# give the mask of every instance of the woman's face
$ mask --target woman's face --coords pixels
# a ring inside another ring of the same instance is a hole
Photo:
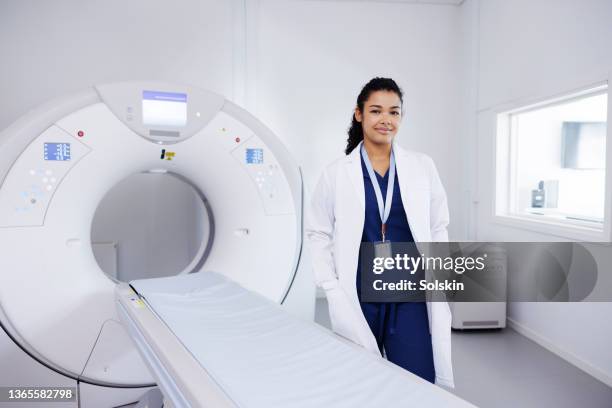
[[[364,104],[363,112],[356,108],[355,113],[355,117],[358,122],[361,122],[364,134],[364,138],[375,144],[387,144],[391,143],[399,128],[401,119],[401,102],[399,97],[395,92],[382,90],[371,93],[368,99]]]

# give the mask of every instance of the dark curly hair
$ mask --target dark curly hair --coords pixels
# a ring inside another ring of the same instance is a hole
[[[373,92],[382,90],[396,93],[398,95],[401,102],[403,105],[403,94],[401,89],[393,79],[387,78],[375,77],[368,82],[362,89],[357,98],[357,107],[362,113],[364,108],[365,103]],[[363,139],[363,131],[362,124],[356,120],[355,114],[353,112],[352,121],[348,133],[347,146],[345,150],[346,155],[350,154]]]

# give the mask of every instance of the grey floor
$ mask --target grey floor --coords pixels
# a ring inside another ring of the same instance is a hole
[[[612,408],[612,389],[549,351],[511,329],[507,328],[502,330],[482,331],[454,331],[452,335],[453,362],[456,388],[451,392],[482,408],[504,408],[508,407],[535,408]],[[315,320],[326,327],[330,326],[327,310],[327,301],[318,298]]]

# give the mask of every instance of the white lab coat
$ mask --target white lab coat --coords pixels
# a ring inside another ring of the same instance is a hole
[[[335,332],[361,345],[373,353],[380,355],[376,341],[361,310],[356,290],[356,280],[357,266],[365,215],[365,196],[360,158],[361,143],[348,155],[330,164],[324,171],[314,191],[306,222],[307,243],[311,253],[316,284],[325,290],[328,301],[332,327]],[[403,149],[394,143],[396,167],[404,209],[415,242],[429,242],[448,241],[447,227],[449,219],[446,195],[432,159],[424,154]],[[437,383],[454,388],[454,382],[451,358],[451,313],[447,302],[427,302],[429,321]]]

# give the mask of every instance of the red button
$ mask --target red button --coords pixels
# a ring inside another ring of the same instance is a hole
[[[80,129],[77,133],[78,137],[82,137],[84,136],[84,132],[81,130]]]

